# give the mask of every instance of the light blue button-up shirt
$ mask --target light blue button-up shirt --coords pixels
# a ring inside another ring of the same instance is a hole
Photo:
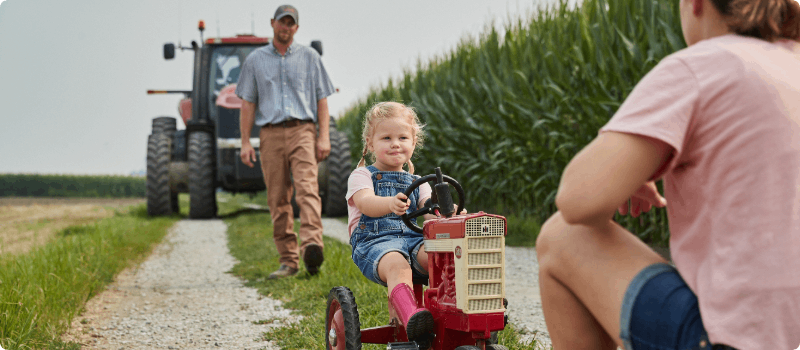
[[[294,43],[290,45],[285,55],[281,55],[271,43],[252,52],[245,60],[238,82],[236,93],[242,99],[256,104],[255,124],[259,126],[281,122],[291,119],[296,119],[317,121],[317,101],[331,95],[335,90],[317,52],[311,48]]]

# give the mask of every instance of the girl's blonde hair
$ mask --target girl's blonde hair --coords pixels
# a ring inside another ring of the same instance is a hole
[[[794,0],[711,0],[715,7],[725,18],[729,28],[737,34],[759,38],[770,42],[783,38],[800,41],[800,4]]]
[[[382,121],[394,117],[407,118],[412,127],[412,135],[415,140],[415,147],[418,149],[423,146],[424,137],[423,124],[421,124],[417,115],[413,108],[397,102],[380,102],[375,104],[366,112],[363,125],[362,138],[363,146],[362,157],[357,167],[365,166],[365,158],[368,153],[368,139],[372,137],[376,126]],[[409,158],[408,163],[409,173],[414,174],[414,166]],[[375,161],[375,156],[373,153],[370,160]]]

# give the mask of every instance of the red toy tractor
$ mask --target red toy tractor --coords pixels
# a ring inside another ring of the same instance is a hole
[[[426,251],[429,255],[429,288],[423,291],[423,284],[415,280],[413,289],[419,307],[426,307],[433,315],[435,324],[433,336],[411,343],[406,337],[406,331],[389,304],[391,318],[390,325],[361,329],[355,298],[349,288],[343,286],[335,287],[329,292],[326,316],[326,349],[347,350],[361,349],[361,343],[387,344],[387,349],[440,350],[508,350],[505,346],[497,344],[497,333],[507,325],[504,271],[505,237],[507,231],[506,218],[482,212],[452,216],[464,208],[465,195],[459,183],[436,168],[436,173],[425,176],[413,182],[404,193],[408,196],[418,187],[426,182],[433,182],[433,197],[423,208],[403,216],[403,220],[411,229],[424,235]],[[424,229],[417,226],[414,219],[428,213],[438,214],[441,218],[424,221]],[[458,207],[454,209],[448,182],[457,190],[459,202]]]

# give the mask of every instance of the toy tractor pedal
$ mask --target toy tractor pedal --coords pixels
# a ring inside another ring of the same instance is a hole
[[[427,339],[418,339],[414,342],[409,342],[402,324],[393,320],[388,325],[359,330],[348,329],[357,326],[354,321],[346,325],[345,308],[329,301],[326,323],[326,349],[360,349],[360,343],[387,344],[387,349],[482,350],[508,350],[505,346],[497,344],[497,332],[502,331],[506,323],[505,274],[504,267],[505,237],[507,233],[506,218],[482,212],[458,215],[464,207],[465,197],[463,189],[456,180],[441,173],[440,169],[436,168],[435,174],[424,176],[412,183],[404,192],[407,197],[417,188],[427,182],[432,182],[433,191],[432,198],[425,206],[413,212],[402,216],[404,223],[413,230],[423,234],[429,261],[429,288],[423,291],[423,285],[414,283],[414,293],[420,306],[428,309],[434,316],[434,333]],[[353,336],[360,335],[358,347],[343,347],[341,340],[346,334]],[[436,214],[439,218],[425,221],[421,229],[413,219],[428,213]],[[451,184],[458,194],[458,205],[454,206],[450,191]],[[334,287],[330,293],[338,295],[343,287]]]

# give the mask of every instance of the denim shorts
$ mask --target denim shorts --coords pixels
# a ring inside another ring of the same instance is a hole
[[[421,235],[417,237],[404,236],[399,235],[385,235],[373,238],[366,241],[358,242],[353,251],[352,258],[365,277],[372,281],[387,287],[387,284],[380,279],[378,272],[378,263],[385,254],[395,251],[401,253],[406,259],[412,267],[412,278],[415,283],[422,283],[428,279],[427,271],[417,260],[417,255],[424,241]]]
[[[622,303],[621,312],[620,336],[624,343],[626,350],[677,350],[712,349],[702,322],[696,296],[681,277],[673,266],[661,263],[648,266],[637,274],[628,287]]]

